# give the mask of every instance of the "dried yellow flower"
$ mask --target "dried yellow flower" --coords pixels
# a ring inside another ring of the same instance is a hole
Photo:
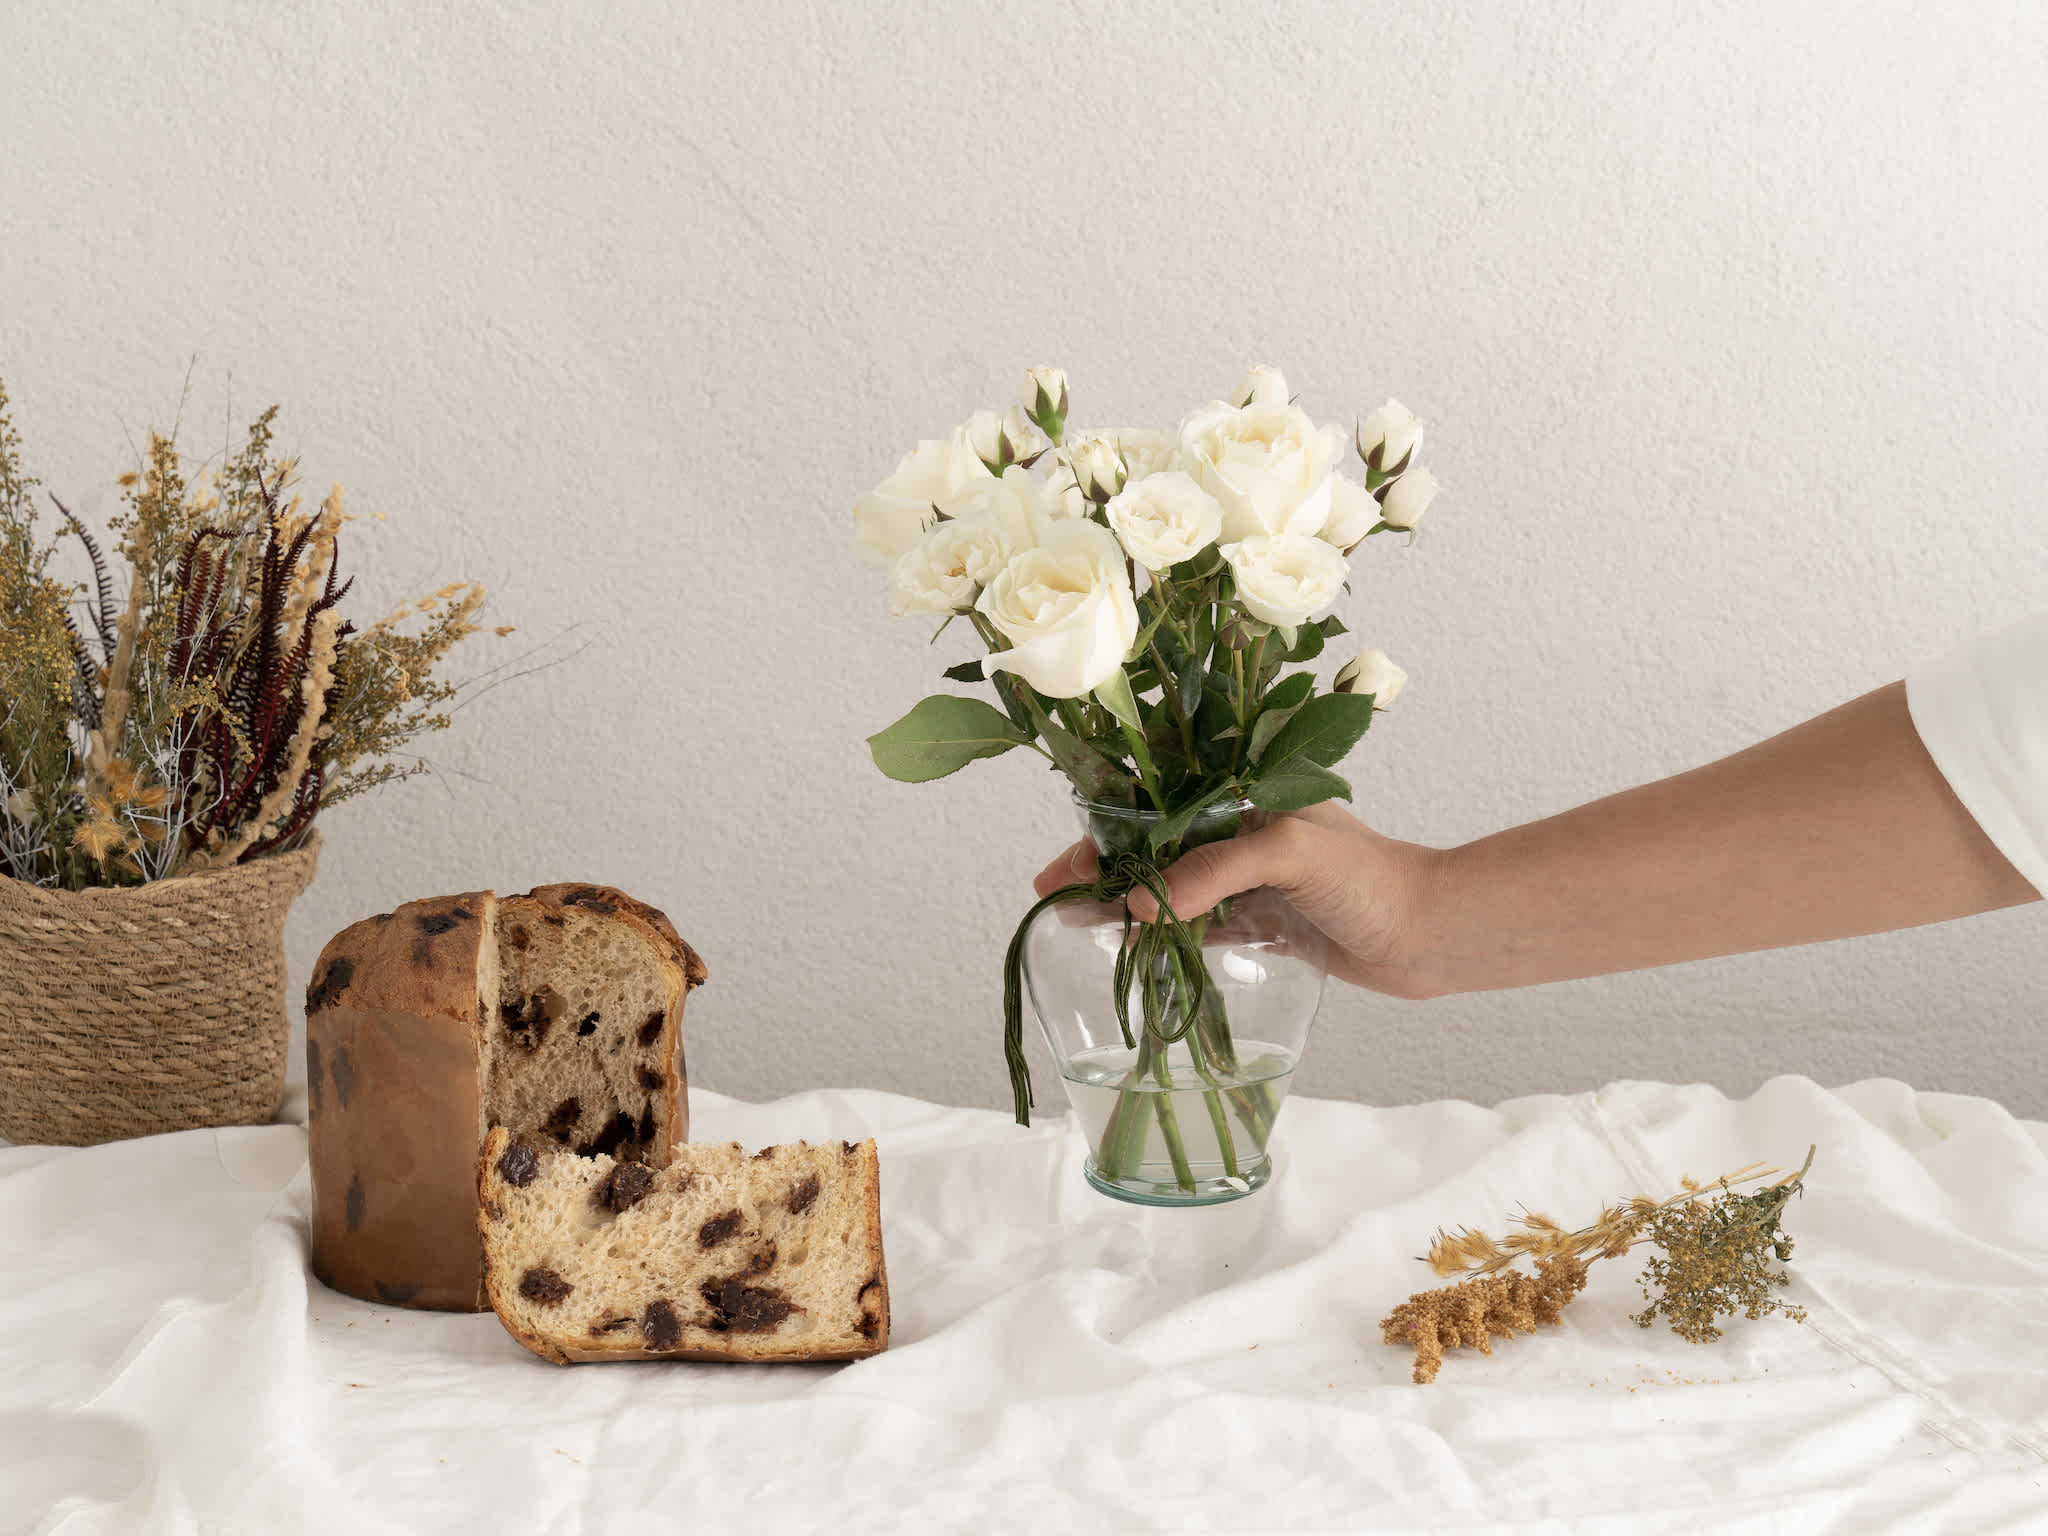
[[[1470,1347],[1491,1355],[1491,1339],[1536,1332],[1539,1325],[1560,1323],[1562,1310],[1586,1284],[1587,1262],[1567,1253],[1537,1259],[1535,1277],[1513,1269],[1478,1277],[1452,1286],[1416,1293],[1381,1322],[1385,1343],[1411,1346],[1416,1354],[1413,1381],[1422,1385],[1436,1379],[1446,1347]]]
[[[1572,1231],[1546,1216],[1526,1211],[1502,1241],[1469,1229],[1437,1233],[1424,1259],[1439,1276],[1474,1271],[1479,1278],[1413,1296],[1381,1323],[1385,1342],[1415,1346],[1417,1383],[1434,1380],[1445,1346],[1466,1345],[1490,1354],[1490,1338],[1534,1328],[1534,1321],[1557,1321],[1556,1314],[1584,1283],[1586,1267],[1596,1259],[1619,1257],[1641,1242],[1662,1250],[1648,1260],[1640,1284],[1650,1305],[1631,1319],[1647,1329],[1661,1315],[1689,1342],[1706,1342],[1721,1336],[1714,1318],[1739,1311],[1752,1320],[1776,1312],[1802,1322],[1806,1313],[1770,1293],[1789,1282],[1785,1271],[1770,1269],[1770,1259],[1788,1260],[1793,1240],[1777,1225],[1785,1205],[1800,1190],[1815,1153],[1811,1147],[1801,1170],[1745,1195],[1731,1186],[1767,1178],[1777,1171],[1755,1164],[1708,1184],[1684,1177],[1683,1193],[1661,1202],[1638,1196],[1605,1208],[1593,1225]],[[1525,1254],[1536,1261],[1535,1279],[1509,1267]]]

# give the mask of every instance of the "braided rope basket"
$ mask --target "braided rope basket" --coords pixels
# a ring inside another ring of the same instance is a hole
[[[0,1137],[19,1142],[82,1145],[203,1126],[267,1123],[282,1099],[289,1036],[283,927],[290,903],[314,878],[319,849],[318,834],[298,851],[134,887],[55,891],[0,877]]]

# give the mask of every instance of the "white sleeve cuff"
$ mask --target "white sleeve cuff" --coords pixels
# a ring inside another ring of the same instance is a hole
[[[1920,738],[1952,789],[1994,844],[2037,891],[2048,896],[2048,612],[2007,629],[1986,635],[1951,655],[1916,669],[1905,679],[1909,711]]]

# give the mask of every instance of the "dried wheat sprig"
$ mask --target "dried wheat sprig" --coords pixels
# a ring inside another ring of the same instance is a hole
[[[86,605],[102,649],[102,659],[111,662],[115,647],[115,597],[112,575],[100,546],[88,529],[53,493],[51,499],[87,553],[94,577],[94,598]]]
[[[194,868],[219,867],[239,861],[253,845],[276,834],[300,802],[329,701],[341,625],[339,617],[330,610],[316,615],[310,628],[311,646],[301,688],[300,713],[291,738],[291,750],[272,790],[255,807],[239,826],[226,833],[224,842],[216,849],[202,850],[189,861]]]
[[[109,664],[100,723],[90,734],[85,783],[87,796],[105,791],[108,772],[118,749],[132,698],[129,686],[147,595],[147,581],[139,568],[131,584],[129,600],[118,622],[114,652]]]
[[[1525,1212],[1514,1220],[1521,1229],[1498,1241],[1483,1232],[1460,1227],[1454,1234],[1439,1230],[1423,1258],[1439,1276],[1468,1272],[1487,1274],[1499,1271],[1524,1254],[1541,1257],[1567,1254],[1588,1257],[1615,1257],[1642,1240],[1641,1229],[1663,1209],[1691,1201],[1710,1191],[1765,1179],[1782,1170],[1754,1163],[1707,1184],[1683,1177],[1681,1193],[1661,1202],[1638,1196],[1602,1209],[1594,1224],[1571,1231],[1542,1215]]]
[[[308,555],[293,574],[283,616],[287,629],[296,628],[329,584],[337,569],[337,538],[340,527],[347,520],[343,508],[343,488],[337,483],[321,504],[317,515],[308,526],[311,537]]]

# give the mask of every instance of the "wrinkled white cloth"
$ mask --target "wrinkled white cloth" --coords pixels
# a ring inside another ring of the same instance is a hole
[[[88,1149],[0,1149],[0,1531],[87,1533],[462,1533],[645,1536],[667,1531],[997,1532],[1284,1531],[2038,1531],[2048,1527],[2048,1125],[2017,1121],[1992,1102],[1873,1080],[1834,1092],[1787,1076],[1736,1102],[1709,1088],[1621,1082],[1591,1094],[1389,1108],[1297,1098],[1281,1116],[1274,1183],[1248,1200],[1197,1212],[1150,1211],[1106,1200],[1083,1185],[1079,1133],[1059,1118],[1022,1131],[1001,1115],[865,1091],[814,1092],[758,1106],[696,1093],[692,1125],[703,1139],[878,1138],[894,1328],[886,1354],[845,1366],[547,1365],[520,1349],[491,1316],[423,1315],[329,1293],[308,1274],[305,1133],[296,1125],[186,1133]],[[1412,1385],[1409,1352],[1381,1343],[1378,1319],[1433,1278],[1415,1259],[1439,1225],[1489,1229],[1523,1205],[1575,1225],[1625,1193],[1661,1194],[1761,1159],[1795,1168],[1812,1142],[1819,1155],[1786,1223],[1797,1243],[1788,1295],[1810,1320],[1735,1321],[1709,1346],[1638,1328],[1635,1258],[1601,1262],[1561,1326],[1448,1357],[1434,1385]]]
[[[1908,707],[1918,733],[1947,782],[1999,850],[2038,891],[2048,897],[2048,611],[2021,623],[1980,637],[1955,652],[1914,670],[1906,679]]]

